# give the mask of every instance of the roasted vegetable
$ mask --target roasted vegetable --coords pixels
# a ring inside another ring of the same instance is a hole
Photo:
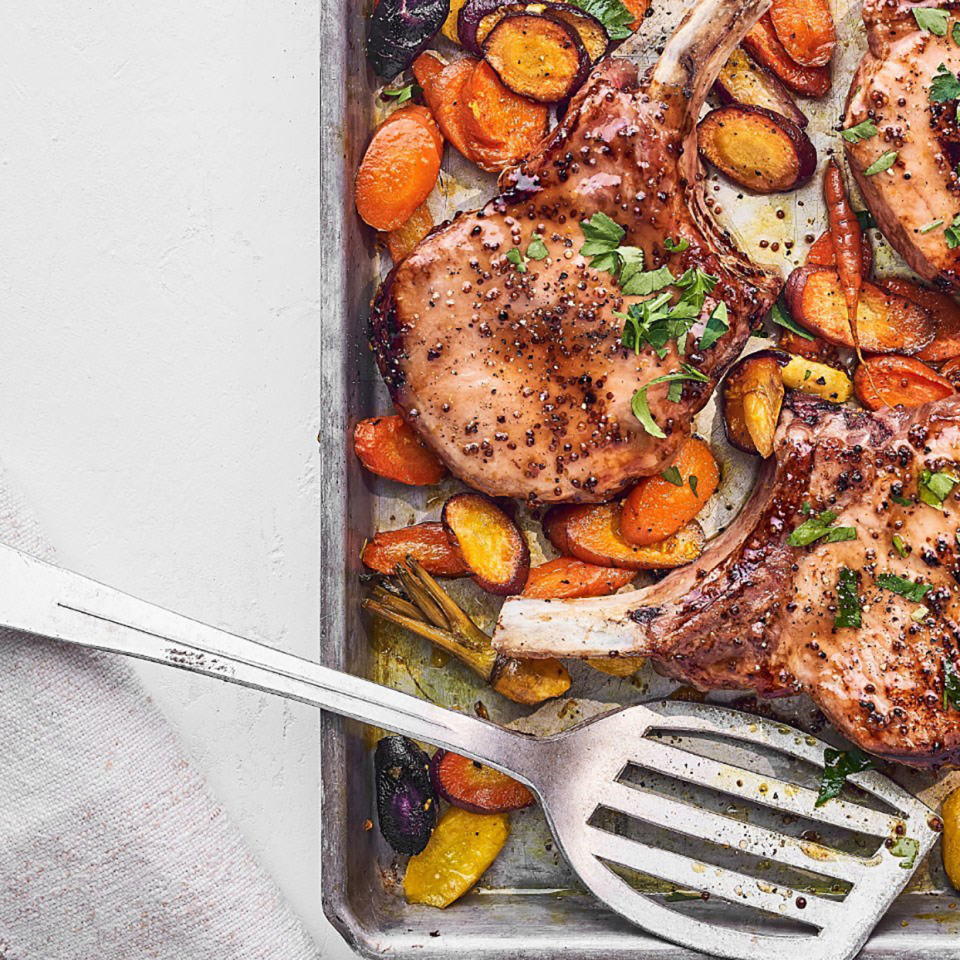
[[[363,601],[363,607],[377,616],[404,627],[425,638],[448,652],[472,669],[502,695],[518,703],[535,704],[568,692],[571,682],[569,674],[557,659],[522,660],[500,656],[493,649],[489,639],[412,556],[403,564],[398,564],[395,570],[406,599],[379,587],[374,589],[370,598]]]
[[[749,31],[742,42],[744,48],[758,63],[775,73],[787,87],[799,94],[812,97],[821,97],[831,89],[830,71],[828,66],[813,67],[803,66],[792,59],[778,37],[768,12]]]
[[[704,158],[736,183],[759,193],[770,193],[791,190],[810,178],[816,167],[816,151],[803,130],[790,120],[767,109],[737,104],[731,104],[710,112],[698,125],[699,149]]]
[[[438,522],[424,522],[397,530],[377,532],[373,540],[365,545],[362,556],[363,564],[382,574],[392,574],[398,564],[411,557],[417,560],[427,572],[435,576],[466,576],[470,572],[459,549],[452,541],[443,525]]]
[[[860,345],[867,353],[916,353],[933,339],[933,323],[925,310],[905,298],[894,295],[872,283],[864,282],[860,292],[857,323]],[[833,343],[853,348],[846,304],[836,269],[817,267],[801,267],[792,272],[786,285],[786,298],[793,317],[804,327]]]
[[[929,344],[916,354],[917,358],[928,363],[937,363],[960,356],[960,306],[954,298],[938,291],[901,278],[887,278],[878,281],[878,285],[892,293],[906,298],[918,304],[929,313],[934,325],[934,338]]]
[[[449,11],[442,28],[442,33],[450,40],[454,43],[460,44],[458,30],[458,25],[459,13],[467,0],[450,0]]]
[[[586,658],[584,662],[592,668],[608,675],[622,678],[632,676],[645,664],[645,658],[632,656],[610,656],[608,657]]]
[[[812,244],[808,252],[806,260],[806,265],[837,267],[836,252],[833,237],[828,229]],[[863,278],[867,278],[872,270],[873,262],[873,251],[869,239],[864,231],[861,231],[861,272]]]
[[[940,374],[951,382],[956,389],[960,390],[960,357],[957,357],[945,363],[940,370]]]
[[[528,788],[513,778],[479,762],[454,753],[438,750],[430,761],[430,774],[436,793],[455,806],[476,813],[503,813],[531,806],[536,800]]]
[[[809,67],[822,67],[830,62],[838,39],[829,0],[773,0],[769,15],[777,36],[789,56],[799,64]]]
[[[635,578],[635,571],[586,563],[571,557],[562,556],[530,570],[522,596],[537,599],[575,599],[611,595]]]
[[[701,554],[705,540],[702,528],[693,520],[668,539],[646,547],[635,546],[624,539],[620,526],[621,506],[618,502],[593,505],[570,505],[552,508],[544,519],[543,532],[558,551],[589,563],[634,570],[647,569],[668,569],[685,565],[697,559]]]
[[[943,833],[942,842],[944,867],[948,878],[951,884],[956,890],[960,890],[960,789],[954,789],[944,800],[941,817],[943,825]]]
[[[404,891],[408,902],[443,908],[447,907],[474,886],[496,858],[509,836],[509,819],[507,814],[478,814],[456,807],[450,807],[441,818],[426,848],[409,860],[404,880]]]
[[[355,180],[355,199],[357,211],[365,222],[378,230],[389,231],[400,227],[426,199],[436,182],[442,157],[442,140],[435,123],[424,118],[425,108],[413,106],[402,108],[391,115],[376,130],[362,161]]]
[[[371,472],[383,477],[412,486],[432,485],[440,481],[447,473],[446,469],[433,452],[424,446],[413,431],[399,415],[391,415],[362,420],[357,423],[354,433],[354,449],[363,466]]]
[[[858,322],[858,306],[863,282],[862,263],[862,233],[859,220],[853,210],[848,198],[839,165],[832,156],[826,166],[824,178],[824,197],[827,207],[831,238],[834,246],[838,278],[847,307],[848,325],[852,342],[859,358],[863,360]]]
[[[869,410],[879,410],[886,406],[914,407],[953,395],[956,391],[951,381],[914,357],[885,356],[868,358],[857,367],[854,376],[854,388],[858,401]]]
[[[702,440],[691,436],[684,442],[671,466],[657,475],[641,479],[631,490],[623,502],[620,523],[621,533],[627,542],[640,546],[648,546],[662,541],[674,534],[697,515],[716,491],[720,478],[718,465],[709,448]]]
[[[792,98],[791,94],[774,74],[753,61],[741,48],[736,48],[720,72],[714,86],[714,90],[721,102],[726,104],[735,103],[758,107],[772,111],[792,121],[800,128],[807,127],[808,119]]]
[[[843,370],[802,356],[794,355],[780,372],[785,386],[836,403],[846,402],[853,394],[853,383]]]
[[[414,63],[414,75],[424,90],[424,96],[444,137],[468,160],[474,161],[467,124],[465,88],[479,62],[471,58],[461,58],[445,66],[432,54],[424,53]]]
[[[389,80],[403,72],[426,47],[443,25],[449,13],[450,0],[379,0],[371,16],[366,50],[368,60],[376,75]]]
[[[419,854],[426,846],[437,821],[437,805],[435,792],[430,773],[430,759],[413,741],[401,736],[390,736],[379,740],[375,753],[376,792],[378,820],[381,833],[395,851],[402,854]]]
[[[529,569],[530,557],[526,539],[511,518],[492,500],[478,493],[462,493],[450,498],[443,507],[442,520],[452,539],[459,547],[478,585],[489,592],[504,596],[518,593],[523,589]]]
[[[424,239],[433,227],[433,219],[426,204],[421,204],[414,212],[408,220],[399,227],[386,234],[387,247],[394,264],[398,263]]]
[[[764,350],[744,357],[734,366],[724,381],[721,396],[723,423],[728,441],[738,449],[748,453],[758,453],[765,458],[772,455],[775,435],[784,396],[784,385],[781,371],[789,362],[789,356],[780,351]]]
[[[779,347],[788,353],[823,362],[836,362],[838,355],[836,347],[821,338],[812,335],[809,339],[784,328],[780,333],[778,340]]]
[[[483,43],[484,56],[505,85],[517,94],[545,103],[556,103],[568,98],[582,85],[589,73],[590,59],[575,29],[563,20],[548,13],[530,14],[517,12],[502,16]]]
[[[539,144],[547,129],[548,110],[547,105],[536,103],[506,88],[488,63],[480,61],[463,87],[465,124],[471,158],[485,170],[496,172],[521,160]]]

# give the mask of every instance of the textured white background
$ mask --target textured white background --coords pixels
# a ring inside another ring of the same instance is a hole
[[[0,453],[66,565],[177,610],[315,659],[318,650],[316,434],[319,270],[319,0],[163,0],[6,0],[0,7],[0,357]],[[319,899],[318,724],[314,711],[207,680],[144,666],[140,673],[216,792],[330,959],[351,955],[322,918]]]

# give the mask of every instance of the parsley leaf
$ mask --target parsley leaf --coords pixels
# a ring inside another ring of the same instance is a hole
[[[860,628],[862,624],[858,588],[857,575],[851,570],[845,567],[840,569],[837,591],[837,609],[834,619],[834,628]]]
[[[676,286],[687,291],[685,297],[694,298],[699,298],[701,309],[703,299],[712,292],[717,283],[719,278],[696,268],[689,268],[676,282]]]
[[[621,267],[620,265],[619,281],[623,292],[628,295],[628,290],[637,276],[642,274],[644,265],[644,254],[642,249],[631,246],[618,247]]]
[[[891,499],[897,504],[906,507],[910,507],[914,505],[914,500],[907,498],[895,493],[891,493]]]
[[[944,63],[940,63],[932,79],[928,95],[930,101],[937,103],[949,102],[960,97],[960,81],[954,73],[948,69]]]
[[[650,386],[661,383],[669,383],[668,399],[674,402],[679,400],[679,394],[682,390],[682,381],[709,382],[709,378],[688,364],[681,364],[682,370],[669,373],[656,378],[643,386],[634,393],[631,404],[633,413],[644,427],[647,433],[662,440],[666,436],[654,419],[650,411],[647,399],[647,391]]]
[[[689,486],[695,497],[698,497],[697,489],[698,487],[698,477],[694,475],[689,475],[688,480]]]
[[[860,750],[856,748],[843,752],[832,748],[826,748],[824,752],[825,767],[822,776],[819,794],[814,806],[819,807],[839,795],[848,776],[875,768],[875,762]]]
[[[530,242],[527,249],[526,256],[532,260],[544,260],[548,255],[548,250],[540,234],[534,233],[531,238]]]
[[[898,151],[887,151],[880,156],[876,161],[864,170],[864,176],[872,176],[890,169],[898,158]]]
[[[956,709],[960,710],[960,677],[952,661],[948,660],[943,660],[944,686],[944,695],[943,702],[945,711],[950,704]]]
[[[397,105],[400,105],[415,97],[420,96],[423,92],[423,88],[419,85],[415,83],[410,83],[400,88],[390,89],[385,89],[381,92],[383,97],[392,98],[396,98]]]
[[[914,17],[919,28],[941,37],[945,36],[947,32],[948,11],[930,8],[917,8],[913,9]]]
[[[788,545],[796,547],[804,547],[822,539],[827,543],[839,542],[857,539],[857,533],[854,527],[831,527],[838,514],[832,511],[825,511],[805,521],[792,532],[787,540]]]
[[[950,226],[945,229],[944,234],[948,248],[953,249],[960,245],[960,214],[954,216],[954,219]]]
[[[921,501],[937,509],[942,509],[944,502],[960,481],[953,475],[943,472],[934,472],[924,469],[918,482],[918,490]]]
[[[674,464],[661,473],[662,478],[671,484],[677,487],[683,487],[683,481],[678,468]]]
[[[584,256],[591,257],[591,266],[595,269],[616,274],[621,266],[617,248],[626,235],[625,229],[604,213],[598,211],[590,218],[579,222],[586,241],[579,252]]]
[[[840,132],[841,137],[848,142],[854,144],[873,137],[877,135],[879,131],[875,124],[871,120],[867,119],[855,125]]]
[[[527,268],[523,261],[523,257],[518,248],[513,247],[505,255],[507,260],[514,265],[519,273],[525,273]]]
[[[770,315],[770,319],[776,324],[805,339],[813,341],[815,337],[798,324],[792,317],[784,304],[777,300],[772,309]]]
[[[626,280],[621,279],[621,292],[627,296],[646,296],[663,289],[673,284],[675,279],[668,266],[663,266],[658,269],[636,273],[631,273]]]
[[[715,343],[730,329],[728,321],[728,310],[726,304],[721,301],[716,306],[709,317],[699,341],[699,350],[705,350]]]
[[[897,552],[902,558],[906,558],[908,554],[907,548],[899,534],[895,534],[892,539],[893,545]]]
[[[883,573],[877,576],[876,581],[878,586],[904,597],[910,601],[919,603],[932,588],[932,584],[926,584],[912,581],[899,575]]]
[[[622,344],[629,349],[633,348],[638,355],[644,342],[649,343],[661,358],[667,356],[666,343],[678,333],[669,318],[671,297],[669,291],[641,302],[631,304],[626,314],[614,314],[625,321],[621,337]]]
[[[955,22],[953,27],[951,31],[951,36],[953,41],[956,45],[960,46],[960,22]]]
[[[898,837],[892,845],[888,848],[891,855],[901,858],[900,867],[904,869],[911,869],[915,864],[920,848],[919,842],[913,838],[905,837]],[[914,13],[918,12],[915,8]]]
[[[682,238],[678,241],[674,241],[670,236],[664,239],[664,248],[669,252],[682,252],[688,249],[689,246],[689,242],[686,238]]]
[[[632,35],[631,25],[635,18],[628,8],[619,0],[571,0],[575,5],[600,21],[605,28],[611,40],[621,40],[626,39]]]

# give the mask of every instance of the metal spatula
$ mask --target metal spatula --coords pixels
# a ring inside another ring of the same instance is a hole
[[[757,770],[755,762],[734,766],[693,750],[691,737],[734,742],[738,756],[793,758],[795,767],[822,767],[825,744],[790,727],[713,706],[675,701],[626,707],[549,738],[533,738],[281,652],[184,617],[0,545],[0,626],[72,643],[167,664],[298,700],[464,754],[513,775],[536,791],[560,849],[588,888],[620,915],[667,940],[717,956],[761,960],[838,960],[854,956],[936,839],[938,822],[929,809],[885,777],[871,771],[850,777],[874,805],[837,798],[816,808],[817,791]],[[743,929],[708,922],[693,909],[675,909],[661,897],[641,892],[629,870],[741,906],[755,918]],[[848,833],[859,838],[859,853],[845,853],[823,840],[746,822],[743,814],[750,809],[782,812],[783,823],[807,821],[833,836]],[[660,828],[694,840],[696,856],[631,836],[631,827]],[[769,865],[828,883],[828,895],[771,881]],[[690,802],[707,789],[736,804],[735,816]],[[753,871],[717,864],[718,855],[734,853],[753,863]],[[681,784],[675,792],[651,789],[644,777]]]

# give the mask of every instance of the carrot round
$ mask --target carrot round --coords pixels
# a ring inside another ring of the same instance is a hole
[[[426,204],[421,204],[408,219],[400,227],[386,234],[388,251],[394,264],[398,263],[419,244],[434,226],[433,218]]]
[[[646,546],[659,542],[671,536],[696,516],[716,490],[720,479],[719,468],[708,446],[698,438],[689,438],[684,444],[672,466],[661,475],[644,478],[632,489],[623,503],[620,525],[623,537],[633,545]],[[678,478],[681,485],[674,483]]]
[[[940,370],[940,375],[951,382],[959,391],[960,389],[960,355],[944,363]]]
[[[821,234],[811,246],[807,254],[806,265],[837,267],[837,261],[834,240],[829,230]],[[861,230],[861,275],[866,278],[871,273],[873,262],[873,250],[868,237]]]
[[[366,468],[377,475],[409,485],[418,486],[435,484],[446,475],[446,468],[431,450],[425,447],[410,427],[399,415],[369,418],[357,423],[354,434],[354,445],[356,454]]]
[[[640,27],[651,4],[651,0],[623,0],[623,4],[631,15],[635,18],[629,27],[635,33]]]
[[[427,572],[435,576],[464,577],[470,572],[459,549],[452,541],[440,522],[426,522],[392,531],[380,531],[364,546],[361,561],[368,567],[382,574],[393,575],[398,563],[405,562],[409,556],[418,561]]]
[[[539,599],[574,599],[605,596],[614,593],[634,579],[636,571],[589,564],[571,557],[559,557],[530,570],[522,595],[523,597]]]
[[[801,65],[809,67],[821,67],[829,63],[838,39],[829,0],[774,0],[769,14],[778,38],[791,58]]]
[[[896,406],[913,407],[952,396],[956,391],[951,381],[914,357],[897,356],[869,357],[859,365],[854,375],[854,391],[859,402],[869,410],[878,410],[885,406]]]
[[[355,197],[357,210],[363,220],[378,230],[389,231],[401,226],[425,200],[435,185],[439,172],[442,153],[438,145],[439,133],[424,119],[421,107],[407,107],[395,112],[375,132],[358,171],[355,184]]]
[[[413,63],[414,75],[424,90],[424,96],[444,137],[467,159],[473,161],[470,135],[467,129],[464,90],[479,60],[467,57],[456,60],[445,66],[435,57],[429,54],[423,54]]]

